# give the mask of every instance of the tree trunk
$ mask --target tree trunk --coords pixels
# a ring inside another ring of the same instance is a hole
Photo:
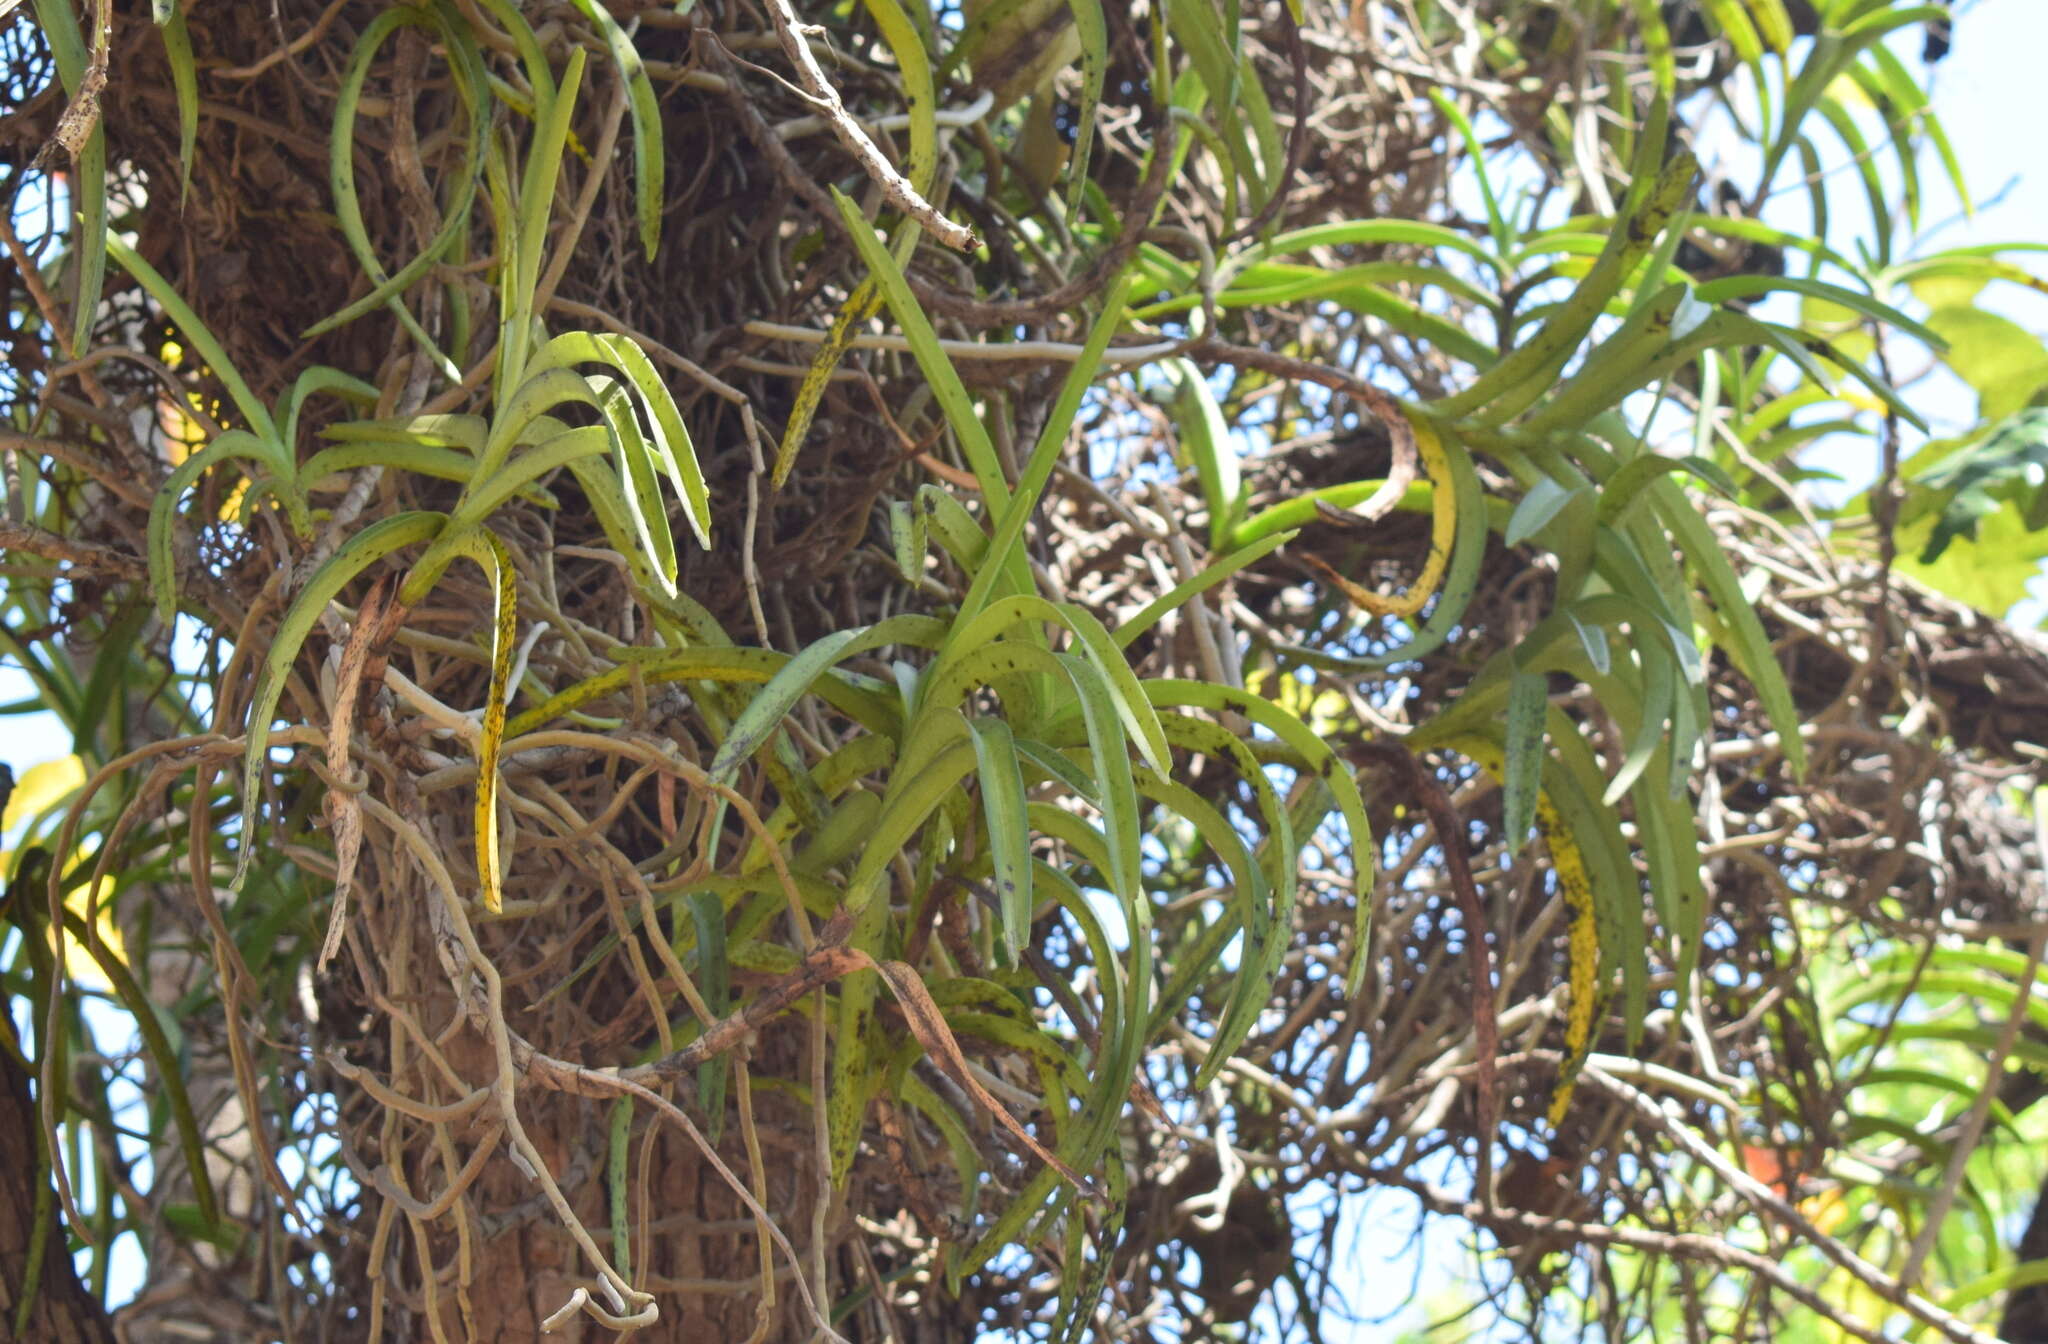
[[[2037,1344],[2048,1339],[2048,1285],[2033,1283],[2015,1289],[2009,1294],[1999,1329],[1999,1338],[2010,1344]],[[2048,1182],[2044,1182],[2040,1198],[2016,1247],[2016,1258],[2022,1263],[2048,1257]]]
[[[109,1318],[76,1275],[53,1196],[39,1176],[44,1167],[37,1159],[37,1136],[42,1132],[11,1023],[0,1019],[0,1109],[0,1340],[34,1341],[38,1344],[111,1344],[114,1338]],[[33,1288],[26,1289],[33,1232],[38,1225],[37,1196],[50,1199],[40,1218],[45,1237],[39,1276]],[[32,1297],[24,1334],[14,1330],[22,1297]]]

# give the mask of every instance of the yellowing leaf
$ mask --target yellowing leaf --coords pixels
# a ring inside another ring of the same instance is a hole
[[[1858,360],[1869,360],[1876,347],[1868,322],[1860,313],[1846,305],[1813,295],[1803,295],[1800,302],[1801,328],[1824,338],[1846,357]],[[1883,403],[1865,393],[1862,399],[1871,401],[1880,415],[1883,410]]]
[[[1896,570],[2000,620],[2027,595],[2026,586],[2048,554],[2048,534],[2029,529],[2018,505],[2009,503],[1980,519],[1975,541],[1960,537],[1932,563],[1923,565],[1917,560],[1936,520],[1932,514],[1899,529]]]
[[[959,44],[973,70],[975,82],[995,95],[992,113],[999,113],[1033,91],[1051,83],[1056,73],[1082,56],[1082,40],[1062,0],[1027,0],[1023,4],[1004,7],[981,0],[969,0],[962,8],[966,25]]]
[[[0,832],[11,832],[61,802],[84,783],[87,775],[82,760],[74,755],[43,762],[29,768],[20,775],[0,823]]]
[[[64,944],[66,973],[71,980],[91,988],[110,990],[112,986],[89,949],[76,938],[67,937]],[[99,939],[113,959],[125,966],[129,963],[122,937],[113,920],[111,893],[103,892],[93,921]],[[65,895],[65,907],[83,923],[87,918],[91,884],[88,880],[76,886]],[[73,855],[66,869],[67,876],[84,865],[89,872],[94,855],[82,845]]]
[[[1931,310],[1973,307],[1978,296],[1989,283],[1990,276],[1931,275],[1909,281],[1909,287],[1916,298]]]
[[[249,488],[249,482],[246,478],[237,482],[220,506],[218,517],[223,522],[235,522],[241,519]]]
[[[1853,78],[1845,74],[1837,77],[1828,85],[1825,96],[1838,102],[1848,109],[1876,114],[1877,108],[1862,86]]]
[[[164,436],[164,455],[169,465],[176,466],[205,444],[206,436],[199,423],[185,407],[207,411],[207,405],[197,393],[187,393],[184,407],[169,395],[160,396],[157,401],[158,427]],[[185,357],[185,348],[175,341],[166,341],[160,346],[159,357],[164,366],[177,369]],[[220,409],[217,405],[211,413],[218,417]]]
[[[64,942],[66,975],[71,981],[94,989],[110,991],[114,988],[89,949],[67,932]],[[99,939],[112,959],[124,966],[130,965],[121,933],[114,922],[111,900],[103,896],[95,921]],[[65,898],[66,909],[82,923],[87,919],[89,883],[83,883],[69,891]],[[79,846],[66,867],[66,875],[77,871],[81,865],[89,865],[93,856],[87,847]],[[0,874],[11,870],[14,857],[13,851],[0,849]],[[62,762],[50,762],[44,764],[57,765]]]
[[[1330,738],[1343,731],[1355,730],[1355,720],[1349,702],[1341,691],[1291,676],[1280,677],[1275,692],[1269,697],[1284,710],[1306,723],[1317,737]],[[1246,681],[1250,689],[1251,677]]]
[[[2048,384],[2048,349],[2031,331],[2012,320],[1974,308],[1942,308],[1928,314],[1927,325],[1949,343],[1942,360],[1980,395],[1980,417],[1986,421],[1999,421],[2029,404],[2030,399]]]

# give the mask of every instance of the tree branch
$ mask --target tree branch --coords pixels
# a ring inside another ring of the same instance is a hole
[[[126,579],[141,579],[147,576],[147,566],[141,559],[110,547],[73,540],[35,525],[0,518],[0,552],[24,552],[60,562],[75,569]]]

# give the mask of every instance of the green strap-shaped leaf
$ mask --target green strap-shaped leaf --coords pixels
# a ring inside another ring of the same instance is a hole
[[[1133,773],[1140,791],[1187,821],[1222,863],[1233,881],[1233,908],[1241,915],[1271,899],[1267,880],[1241,835],[1215,807],[1188,788],[1139,767]],[[1177,986],[1161,996],[1160,1003],[1177,1006],[1189,988],[1193,976],[1207,973],[1213,966],[1201,958],[1184,954],[1175,967]],[[1133,965],[1133,981],[1141,990],[1152,982],[1151,952],[1147,949],[1143,963]],[[1144,1022],[1153,1007],[1139,994],[1137,1018],[1141,1038],[1152,1025]],[[1221,952],[1220,942],[1212,951]]]
[[[1353,881],[1359,894],[1353,961],[1346,980],[1355,989],[1365,971],[1369,941],[1374,856],[1373,835],[1353,772],[1324,739],[1294,715],[1261,696],[1199,681],[1157,679],[1144,682],[1145,692],[1155,705],[1199,708],[1214,713],[1239,713],[1273,734],[1304,761],[1309,771],[1329,789],[1348,830],[1353,868]]]
[[[907,770],[900,760],[874,829],[846,885],[846,904],[855,910],[866,910],[872,905],[886,907],[887,903],[873,900],[887,864],[904,849],[914,835],[976,766],[976,752],[961,723],[961,735],[930,758],[929,763]]]
[[[1226,148],[1231,167],[1243,181],[1258,184],[1257,164],[1243,133],[1238,113],[1240,86],[1237,24],[1224,21],[1214,0],[1167,0],[1163,15],[1155,13],[1155,24],[1163,17],[1187,54],[1214,109],[1218,133]]]
[[[1083,85],[1076,111],[1078,129],[1069,160],[1066,211],[1070,219],[1078,218],[1098,113],[1105,83],[1108,55],[1107,27],[1099,0],[1068,0],[1081,50]]]
[[[1518,546],[1544,529],[1562,510],[1572,495],[1572,488],[1545,475],[1525,493],[1510,516],[1502,541],[1509,547]]]
[[[1681,153],[1655,176],[1634,215],[1615,221],[1606,245],[1591,271],[1580,281],[1569,299],[1557,307],[1538,332],[1521,342],[1463,392],[1437,402],[1431,409],[1446,419],[1480,411],[1486,424],[1502,424],[1518,415],[1551,390],[1557,372],[1562,369],[1620,287],[1648,253],[1690,191],[1698,169],[1690,155]]]
[[[480,415],[435,414],[402,418],[351,420],[323,427],[319,433],[322,438],[339,442],[373,441],[403,443],[458,450],[467,454],[472,460],[481,456],[489,436],[490,426]]]
[[[727,950],[724,905],[716,894],[699,890],[688,897],[698,948],[696,983],[709,1010],[718,1018],[730,1011],[730,963]],[[704,1061],[698,1068],[699,1104],[707,1116],[709,1140],[716,1145],[723,1132],[726,1096],[731,1066],[731,1059],[722,1053]]]
[[[1094,980],[1101,1002],[1097,1018],[1098,1024],[1124,1024],[1125,980],[1116,970],[1116,958],[1106,932],[1090,903],[1070,875],[1038,859],[1033,859],[1036,887],[1050,893],[1061,909],[1080,928],[1093,963],[1104,971]],[[1078,821],[1073,814],[1061,811],[1060,815]]]
[[[1566,612],[1567,617],[1588,659],[1596,674],[1605,675],[1610,671],[1612,664],[1610,648],[1604,629],[1595,624],[1580,621],[1574,613]]]
[[[1314,225],[1278,234],[1268,241],[1246,250],[1219,267],[1219,283],[1223,283],[1240,271],[1261,261],[1301,252],[1354,245],[1366,247],[1391,244],[1457,251],[1498,273],[1504,273],[1505,262],[1484,245],[1465,234],[1439,224],[1422,221],[1381,219]]]
[[[494,201],[510,238],[501,236],[499,279],[501,322],[493,389],[501,406],[510,390],[524,383],[538,319],[534,309],[541,277],[541,264],[556,187],[585,60],[584,48],[573,45],[558,88],[549,78],[543,57],[539,62],[541,75],[535,82],[535,126],[516,200]],[[510,191],[508,182],[494,185],[494,195]],[[521,30],[527,27],[515,12],[513,18]]]
[[[1642,669],[1641,700],[1636,731],[1628,740],[1625,757],[1600,798],[1603,803],[1612,807],[1649,767],[1657,751],[1665,745],[1663,731],[1666,720],[1672,717],[1679,695],[1677,662],[1658,640],[1648,638],[1635,646]]]
[[[683,507],[701,547],[709,548],[711,523],[708,492],[688,429],[672,396],[645,351],[633,340],[620,334],[573,332],[554,337],[536,356],[533,367],[536,371],[584,363],[602,363],[617,371],[635,393],[650,422],[652,449]]]
[[[1256,173],[1246,179],[1253,189],[1250,203],[1254,209],[1263,208],[1279,189],[1286,164],[1285,144],[1271,107],[1264,80],[1260,77],[1252,52],[1248,48],[1238,53],[1240,102],[1252,139],[1251,149],[1256,153]]]
[[[536,489],[533,483],[542,477],[586,458],[602,456],[613,446],[614,439],[605,426],[585,426],[566,431],[516,457],[484,486],[464,499],[458,523],[465,526],[481,523],[514,496],[530,497]]]
[[[1674,967],[1681,1001],[1689,994],[1703,930],[1705,892],[1692,804],[1686,796],[1658,786],[1658,775],[1671,772],[1670,746],[1654,740],[1648,765],[1630,789],[1639,846],[1648,867],[1649,885],[1661,929],[1675,949]],[[1647,687],[1640,701],[1634,688],[1620,678],[1602,677],[1591,682],[1600,703],[1625,727],[1635,723],[1637,737],[1652,736],[1643,729],[1660,714],[1649,701],[1657,689]],[[1602,804],[1611,806],[1618,792],[1611,783]]]
[[[871,626],[858,627],[824,636],[791,658],[736,718],[707,770],[714,783],[729,783],[742,762],[763,744],[790,709],[832,668],[849,657],[891,644],[917,642],[926,635],[931,617],[893,617]]]
[[[1542,786],[1543,730],[1548,701],[1547,680],[1542,674],[1524,672],[1513,676],[1509,686],[1504,736],[1503,825],[1509,855],[1519,853],[1535,818],[1537,796]]]
[[[1081,353],[1072,362],[1031,456],[1020,475],[1015,493],[1002,505],[983,567],[978,571],[960,608],[963,618],[972,618],[994,597],[999,573],[1023,561],[1022,544],[1025,530],[1079,413],[1081,400],[1091,384],[1112,336],[1122,322],[1133,278],[1127,271],[1113,283]]]
[[[1150,603],[1129,620],[1120,622],[1112,637],[1118,648],[1126,648],[1167,614],[1184,606],[1195,597],[1220,583],[1299,535],[1298,529],[1289,529],[1265,534],[1207,565],[1195,575],[1184,580]]]
[[[1066,668],[1076,691],[1093,762],[1110,849],[1108,878],[1113,891],[1127,907],[1145,913],[1139,845],[1141,824],[1125,729],[1106,679],[1094,663],[1071,654],[1055,654],[1055,658]]]
[[[631,1276],[631,1214],[629,1190],[630,1138],[634,1106],[634,1099],[628,1095],[619,1097],[612,1105],[608,1126],[606,1184],[612,1234],[613,1259],[620,1274]]]
[[[659,103],[642,60],[629,36],[603,5],[594,0],[572,0],[578,10],[592,23],[604,40],[626,86],[633,131],[636,208],[640,239],[648,259],[653,260],[657,250],[664,197],[664,149]]]
[[[556,93],[556,84],[544,50],[537,35],[522,13],[516,0],[481,0],[482,4],[496,22],[504,27],[513,40],[528,81],[537,99],[544,103],[553,99]]]
[[[203,366],[220,380],[256,438],[270,451],[273,471],[288,481],[291,463],[281,458],[278,431],[268,409],[259,401],[227,357],[225,351],[185,301],[154,268],[116,235],[108,234],[105,243],[105,252],[133,276],[159,305]]]
[[[1221,552],[1238,521],[1242,504],[1240,464],[1227,425],[1215,397],[1199,369],[1189,360],[1172,361],[1171,370],[1178,379],[1175,408],[1183,452],[1193,462],[1208,511],[1211,550]]]
[[[864,789],[855,789],[846,796],[812,835],[809,844],[789,862],[792,871],[821,875],[852,855],[873,828],[880,812],[881,800],[879,795]],[[749,868],[768,862],[765,847],[758,839],[748,853],[746,861]],[[874,768],[886,768],[893,758],[893,751],[882,753]],[[892,747],[885,739],[865,737],[863,743]]]
[[[1023,776],[1009,726],[997,718],[972,718],[967,723],[975,753],[1000,916],[1003,950],[1013,966],[1028,943],[1034,907],[1031,880],[1030,841]]]
[[[1641,494],[1644,488],[1659,475],[1685,473],[1692,475],[1726,497],[1735,498],[1739,493],[1733,481],[1717,464],[1706,458],[1695,456],[1671,458],[1652,453],[1644,453],[1622,464],[1601,487],[1598,513],[1601,523],[1613,524]]]
[[[615,449],[615,466],[626,489],[621,503],[643,545],[645,557],[665,596],[674,596],[679,566],[677,551],[666,508],[661,497],[652,450],[640,430],[639,421],[622,386],[600,375],[589,378],[594,389],[599,389],[599,400],[610,434],[608,444]]]
[[[1697,576],[1703,581],[1730,637],[1729,654],[1753,686],[1780,739],[1780,747],[1795,778],[1804,774],[1806,755],[1800,732],[1802,721],[1792,701],[1790,689],[1761,622],[1711,528],[1673,482],[1661,480],[1650,485],[1652,502]]]
[[[384,11],[363,31],[345,68],[330,134],[329,184],[340,229],[372,287],[368,293],[303,332],[308,340],[347,323],[380,306],[388,306],[424,350],[433,353],[444,376],[458,382],[462,373],[444,356],[399,297],[444,257],[466,230],[483,164],[483,146],[490,133],[484,95],[486,80],[481,56],[465,25],[450,22],[445,11],[399,6]],[[421,252],[394,274],[387,275],[371,243],[362,215],[354,173],[355,123],[364,82],[381,45],[398,28],[411,25],[432,31],[449,58],[452,81],[470,119],[463,166],[455,178],[455,197],[443,222]]]
[[[307,402],[321,393],[332,394],[360,409],[374,407],[380,393],[375,386],[340,370],[327,366],[314,366],[301,373],[293,382],[282,403],[281,442],[296,453],[300,417]]]
[[[1167,715],[1161,720],[1171,743],[1232,763],[1256,795],[1265,836],[1258,851],[1263,871],[1255,888],[1242,884],[1231,907],[1237,919],[1233,925],[1218,924],[1199,942],[1194,962],[1203,969],[1222,953],[1231,933],[1241,928],[1244,938],[1237,972],[1215,1030],[1210,1056],[1197,1076],[1196,1088],[1205,1087],[1249,1032],[1269,996],[1278,956],[1284,953],[1296,883],[1295,869],[1298,858],[1289,815],[1258,759],[1245,744],[1218,725],[1183,715]],[[1162,997],[1154,1018],[1174,1012],[1195,984],[1184,963]]]
[[[185,16],[173,0],[154,0],[155,18],[171,73],[179,121],[180,205],[188,195],[195,148],[199,105],[195,61]]]
[[[911,291],[902,271],[862,214],[858,205],[834,187],[831,192],[844,224],[871,277],[876,280],[948,424],[956,436],[979,485],[983,499],[992,510],[1000,507],[1009,500],[1009,487],[992,442],[957,371],[940,346],[938,336]]]
[[[173,552],[173,528],[177,510],[185,492],[207,468],[229,459],[253,460],[274,469],[275,461],[271,448],[246,431],[228,430],[177,466],[153,498],[146,528],[146,549],[151,590],[160,622],[169,627],[177,610],[176,573]]]
[[[1427,91],[1430,99],[1450,122],[1464,146],[1467,158],[1486,213],[1489,234],[1499,252],[1505,253],[1511,246],[1511,226],[1502,211],[1485,165],[1485,146],[1460,105],[1441,88],[1432,87]]]

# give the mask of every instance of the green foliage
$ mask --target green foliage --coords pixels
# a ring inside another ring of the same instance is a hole
[[[1295,217],[1306,6],[1290,6],[1290,81],[1233,4],[1164,0],[1141,35],[1093,1],[972,4],[956,29],[925,5],[871,0],[830,25],[905,113],[896,176],[806,184],[832,211],[788,250],[838,269],[801,293],[834,315],[789,396],[773,489],[800,483],[815,417],[882,313],[901,359],[889,375],[955,489],[926,484],[886,502],[886,547],[900,589],[872,611],[782,648],[743,646],[698,602],[673,520],[717,566],[744,517],[750,603],[770,640],[751,566],[758,498],[728,492],[651,340],[606,329],[554,330],[549,306],[589,220],[568,201],[593,63],[631,115],[631,207],[621,212],[649,261],[662,244],[673,173],[656,69],[681,68],[606,7],[577,0],[578,41],[508,0],[378,13],[350,40],[327,146],[333,225],[357,268],[356,297],[302,334],[338,342],[352,327],[385,321],[403,352],[381,386],[374,370],[237,368],[230,341],[107,218],[102,133],[80,152],[83,189],[69,260],[79,295],[110,255],[176,335],[233,420],[148,485],[145,590],[99,625],[107,653],[83,680],[48,640],[55,587],[10,589],[5,644],[76,737],[81,776],[10,823],[7,992],[33,1011],[49,1167],[110,1231],[114,1171],[65,1141],[102,1118],[117,1070],[73,1088],[68,1057],[100,1054],[68,977],[94,975],[138,1025],[151,1075],[151,1138],[173,1136],[196,1180],[189,1208],[165,1217],[185,1237],[231,1241],[168,1014],[96,926],[100,904],[189,884],[204,903],[223,1000],[293,1012],[320,923],[347,928],[364,815],[428,910],[384,901],[366,920],[430,929],[435,964],[377,1009],[418,1034],[395,998],[451,993],[495,1075],[472,1098],[546,1195],[608,1307],[586,1289],[566,1307],[619,1329],[652,1322],[635,1271],[652,1135],[671,1123],[710,1155],[736,1119],[752,1183],[720,1170],[770,1242],[759,1098],[797,1099],[816,1130],[825,1202],[853,1200],[879,1149],[947,1219],[920,1271],[945,1292],[1023,1249],[1044,1259],[1052,1331],[1079,1340],[1145,1230],[1124,1227],[1156,1139],[1214,1099],[1241,1130],[1286,1113],[1317,1134],[1381,1145],[1347,1101],[1276,1083],[1275,986],[1298,977],[1338,1018],[1407,975],[1415,928],[1524,959],[1465,996],[1523,996],[1514,1112],[1472,1134],[1483,1179],[1494,1151],[1579,1142],[1586,1081],[1653,1039],[1710,1031],[1699,1010],[1734,953],[1705,876],[1729,838],[1702,822],[1723,785],[1712,753],[1739,724],[1770,741],[1773,790],[1796,791],[1814,727],[1779,658],[1787,610],[1759,603],[1773,572],[1725,544],[1788,530],[1814,445],[1835,434],[1883,435],[1904,499],[1856,498],[1824,540],[1842,557],[1881,553],[1897,573],[2002,614],[2048,552],[2048,350],[1978,301],[1994,283],[2040,285],[2004,255],[1978,250],[1910,255],[1922,146],[1956,172],[1925,96],[1885,39],[1941,12],[1927,5],[1837,3],[1798,39],[1780,0],[1417,6],[1423,44],[1471,40],[1486,84],[1518,80],[1571,47],[1602,71],[1602,92],[1549,104],[1526,127],[1536,173],[1573,202],[1546,209],[1528,164],[1496,153],[1458,78],[1429,87],[1443,149],[1471,175],[1484,220]],[[1933,1253],[1956,1264],[1999,1239],[1999,1157],[1919,1141],[1914,1108],[1967,1104],[1981,1013],[2020,1015],[2034,967],[1983,944],[1881,942],[1859,966],[1802,925],[1777,950],[1815,983],[1777,1030],[1823,1046],[1841,1152],[1824,1233],[1916,1274],[1914,1236],[1931,1196],[1871,1155],[1956,1163]],[[1419,859],[1408,801],[1377,797],[1350,746],[1402,732],[1470,802],[1467,763],[1498,781],[1496,897],[1417,924],[1409,868],[1379,883],[1372,806]],[[1683,118],[1718,99],[1765,163],[1817,164],[1820,126],[1856,163],[1876,225],[1855,259],[1825,243],[1824,174],[1813,173],[1813,239],[1711,212]],[[410,259],[393,265],[358,176],[374,161],[364,121],[396,44],[420,42],[463,114],[442,157],[438,211]],[[654,857],[618,855],[600,905],[535,969],[497,937],[571,899],[535,894],[519,837],[615,849],[605,826],[533,776],[551,758],[633,771],[606,823],[659,778]],[[1109,409],[1144,404],[1173,449],[1104,507],[1176,567],[1114,617],[1071,557],[1049,566],[1076,446],[1132,434]],[[938,272],[925,231],[952,184],[1005,230],[998,251],[1059,259],[1069,343],[926,301]],[[543,1087],[601,1099],[607,1235],[569,1215],[514,1096]],[[523,553],[517,529],[576,500],[626,576],[629,638],[573,611],[550,558]],[[1274,490],[1252,438],[1364,414],[1387,436],[1385,472]],[[194,542],[232,470],[242,520],[276,511],[274,575],[238,609]],[[527,1040],[507,983],[536,1007],[620,985],[651,1025],[569,1064],[581,1041]],[[1078,127],[1062,192],[1004,184],[995,137],[1063,87]],[[350,697],[402,632],[472,675],[400,684],[413,739],[370,738]],[[1306,549],[1429,514],[1427,557],[1399,599]],[[1909,348],[1969,382],[1977,423],[1896,460],[1922,408],[1893,379]],[[1811,1096],[1760,1068],[1728,1077],[1710,1054],[1685,1095],[1741,1108],[1712,1123],[1751,1138]],[[160,6],[183,175],[199,132],[192,35]],[[1013,363],[1057,362],[1032,435],[1017,434],[1017,392],[966,367],[1016,345]],[[1141,151],[1106,140],[1113,60],[1150,62]],[[460,639],[408,626],[473,563],[489,610]],[[805,1015],[808,1072],[757,1079],[742,1044]],[[795,1267],[814,1325],[885,1290]],[[90,57],[68,7],[35,8],[67,89]],[[189,666],[135,634],[185,619],[231,666]],[[1240,595],[1300,584],[1318,618],[1282,633]],[[939,116],[942,99],[978,85],[994,116],[970,150]],[[1657,1154],[1689,1209],[1726,1175],[1685,1148]],[[1756,106],[1681,74],[1673,46],[1709,45]],[[54,474],[18,494],[57,536],[78,528]],[[1367,351],[1419,352],[1397,399],[1360,372]],[[1202,678],[1151,674],[1171,633],[1199,640]],[[1429,682],[1413,721],[1361,707],[1408,678]],[[1320,980],[1300,970],[1304,928],[1335,929]],[[1765,863],[1810,917],[1788,836]],[[1953,1282],[1951,1313],[2032,1272]],[[378,1080],[373,1099],[426,1124],[446,1122]],[[1505,611],[1487,575],[1512,555],[1522,591]],[[227,917],[212,896],[214,856],[235,851]],[[1119,198],[1102,185],[1120,171],[1170,184]],[[58,340],[72,355],[95,333],[93,303]],[[1726,247],[1738,264],[1706,275],[1686,250]],[[279,747],[328,753],[317,785]],[[1554,886],[1562,920],[1512,908]],[[1626,1275],[1657,1285],[1659,1264],[1616,1251]],[[1652,441],[1680,401],[1687,442]],[[679,1076],[697,1085],[686,1109],[658,1092]],[[465,810],[423,820],[454,782]],[[2028,1133],[2029,1117],[1987,1108],[1992,1124]]]

